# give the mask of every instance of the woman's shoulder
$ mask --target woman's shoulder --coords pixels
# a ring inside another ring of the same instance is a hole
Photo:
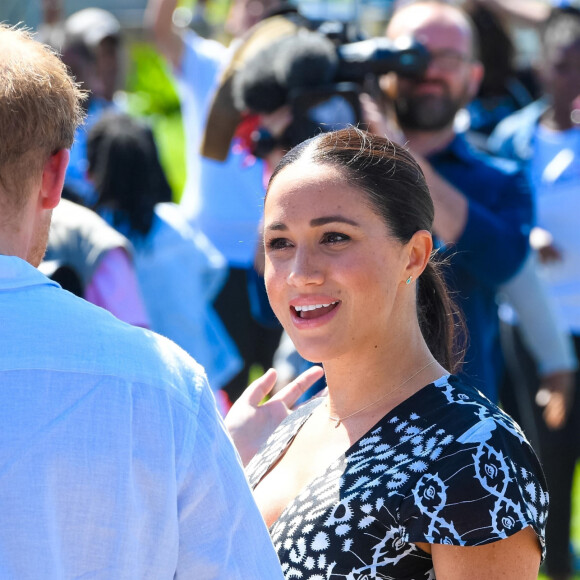
[[[548,493],[543,473],[535,453],[517,423],[475,388],[456,376],[446,376],[431,384],[425,391],[421,407],[416,410],[424,429],[421,441],[432,438],[432,452],[423,455],[425,469],[409,480],[408,498],[404,510],[411,538],[415,541],[434,543],[450,543],[458,545],[480,545],[507,537],[529,525],[533,526],[542,544],[548,505]],[[428,532],[435,520],[446,522],[436,533]]]
[[[413,412],[420,415],[423,424],[447,433],[457,445],[463,445],[488,442],[498,446],[513,454],[522,452],[535,458],[535,454],[524,433],[515,420],[501,409],[476,388],[463,379],[455,375],[446,375],[435,381],[424,390],[423,396],[417,397],[417,403],[412,405]]]
[[[484,418],[511,423],[521,432],[511,417],[504,412],[480,391],[463,378],[456,375],[444,375],[416,395],[418,400],[415,407],[419,407],[427,414],[440,417],[440,421],[445,420],[453,420],[459,426],[464,426],[473,423],[478,423]],[[461,413],[456,413],[457,409],[461,409]]]

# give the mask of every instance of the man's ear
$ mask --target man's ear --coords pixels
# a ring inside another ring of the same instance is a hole
[[[40,201],[42,209],[52,209],[58,205],[63,187],[64,183],[65,175],[70,156],[69,150],[65,149],[61,149],[49,157],[45,163],[43,169],[40,196]]]
[[[484,74],[484,67],[481,62],[476,60],[471,64],[470,68],[469,91],[469,100],[473,99],[477,94],[483,80]]]

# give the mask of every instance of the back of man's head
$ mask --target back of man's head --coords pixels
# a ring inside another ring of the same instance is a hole
[[[67,149],[71,147],[76,129],[83,120],[82,101],[84,97],[60,59],[49,47],[34,40],[28,31],[0,24],[0,136],[0,209],[15,211],[24,206],[30,193],[30,184],[40,178],[44,165],[51,155],[62,149]]]

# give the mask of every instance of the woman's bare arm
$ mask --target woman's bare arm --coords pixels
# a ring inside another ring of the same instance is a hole
[[[537,580],[541,557],[540,545],[536,534],[532,527],[528,527],[507,538],[482,546],[472,547],[452,546],[441,544],[417,544],[426,551],[431,552],[436,576],[438,580],[497,580]]]

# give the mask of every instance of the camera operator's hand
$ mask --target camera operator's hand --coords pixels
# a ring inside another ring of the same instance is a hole
[[[260,128],[265,129],[274,139],[279,140],[293,120],[292,114],[290,106],[286,105],[268,114],[265,113],[260,115]],[[275,147],[271,152],[263,157],[268,167],[268,175],[270,175],[286,151],[280,147]]]
[[[421,167],[423,171],[436,207],[434,226],[434,232],[444,243],[454,243],[462,233],[467,221],[467,200],[463,195],[433,169],[426,157],[433,151],[442,148],[438,142],[443,143],[450,138],[442,131],[439,136],[434,133],[429,134],[428,144],[427,148],[423,147],[420,138],[410,143],[400,128],[393,115],[383,113],[377,103],[369,95],[363,94],[360,97],[363,120],[367,123],[369,131],[388,138],[392,141],[407,148]]]
[[[361,107],[361,112],[363,120],[366,124],[369,132],[389,138],[392,141],[400,145],[406,145],[406,139],[404,134],[396,122],[393,116],[386,114],[372,97],[366,93],[362,93],[359,98]]]

